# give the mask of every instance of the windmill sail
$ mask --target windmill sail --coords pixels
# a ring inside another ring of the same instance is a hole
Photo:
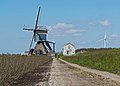
[[[39,7],[39,8],[36,21],[35,26],[35,31],[37,29],[38,23],[39,18],[40,14],[41,7]]]
[[[30,45],[29,50],[30,50],[32,46],[33,40],[34,38],[36,41],[35,33],[36,35],[35,31],[36,32],[35,30],[37,29],[38,21],[40,13],[40,8],[42,7],[39,7],[39,8],[36,21],[35,26],[35,27],[32,39]]]

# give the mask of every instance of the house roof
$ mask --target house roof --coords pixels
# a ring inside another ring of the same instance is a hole
[[[71,45],[75,47],[72,43],[68,43],[66,44],[65,45],[65,46],[70,44]]]

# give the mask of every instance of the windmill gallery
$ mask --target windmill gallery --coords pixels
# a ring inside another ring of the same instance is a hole
[[[29,47],[28,55],[39,55],[44,54],[45,55],[51,53],[55,53],[55,43],[50,41],[48,41],[46,37],[47,37],[46,34],[47,36],[48,31],[46,27],[44,26],[38,26],[39,17],[40,15],[41,7],[39,7],[37,17],[35,24],[34,29],[31,29],[23,28],[23,30],[32,31],[33,33],[33,34]],[[33,42],[36,42],[36,44],[34,48],[31,48],[33,44]]]

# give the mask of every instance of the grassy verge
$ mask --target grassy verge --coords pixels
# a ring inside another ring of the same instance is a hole
[[[44,63],[48,62],[52,60],[52,58],[44,56],[33,56],[27,57],[27,56],[11,55],[0,55],[0,86],[9,86],[9,84],[13,81],[11,80],[17,79],[17,78],[25,73],[30,72],[28,71],[32,71],[37,68],[41,65],[46,64]]]
[[[120,76],[120,49],[91,49],[93,50],[89,49],[87,50],[85,51],[87,52],[77,54],[74,56],[68,56],[61,58],[69,62],[73,63],[87,67],[100,70],[105,71],[107,71],[112,73],[119,74]]]

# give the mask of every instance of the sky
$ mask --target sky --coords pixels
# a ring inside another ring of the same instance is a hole
[[[72,43],[76,48],[76,49],[83,48],[103,48],[103,39],[105,34],[107,34],[107,47],[115,48],[119,48],[120,46],[120,4],[119,6],[120,0],[1,0],[0,3],[0,53],[23,53],[23,52],[28,50],[29,49],[29,45],[32,37],[33,32],[27,32],[22,30],[24,26],[24,25],[29,28],[33,28],[35,24],[36,16],[38,9],[39,6],[41,6],[41,14],[40,18],[39,25],[46,26],[49,31],[47,40],[48,39],[50,41],[54,41],[56,44],[56,51],[59,52],[61,51],[64,45],[68,43]]]

